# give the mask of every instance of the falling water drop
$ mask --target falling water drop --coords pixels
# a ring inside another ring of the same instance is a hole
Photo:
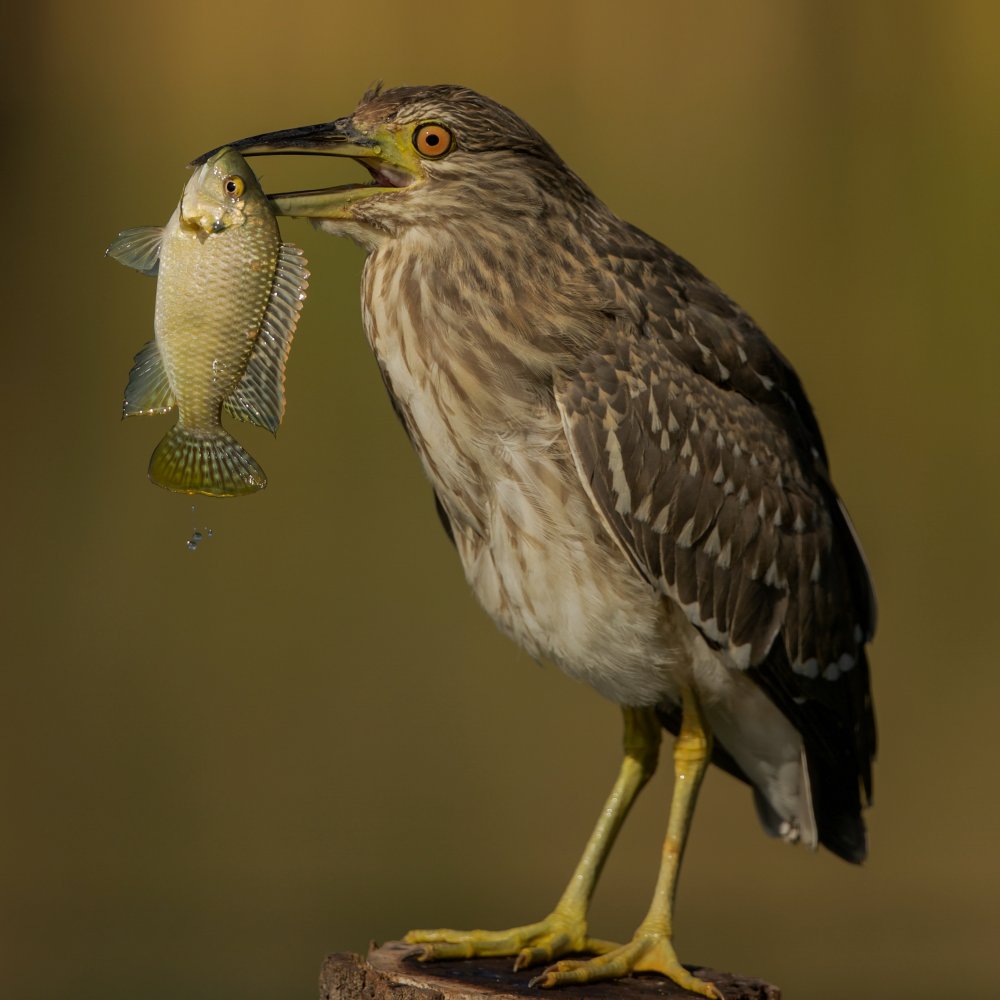
[[[197,511],[197,505],[191,504],[191,521],[193,533],[186,543],[186,546],[189,551],[195,551],[204,540],[212,538],[214,533],[213,529],[206,526],[203,529],[198,527],[196,519]]]

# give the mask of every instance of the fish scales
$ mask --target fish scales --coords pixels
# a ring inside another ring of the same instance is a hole
[[[235,151],[223,149],[197,170],[187,184],[177,208],[164,228],[133,229],[120,233],[107,252],[122,263],[157,277],[153,340],[137,354],[125,394],[124,417],[178,411],[178,421],[153,452],[148,473],[154,483],[177,492],[225,496],[248,494],[266,486],[264,471],[221,424],[223,407],[233,416],[276,431],[284,411],[284,368],[309,279],[305,258],[297,247],[282,242],[271,206],[246,162]]]
[[[203,231],[182,225],[178,210],[166,225],[161,253],[161,274],[169,273],[174,280],[158,282],[155,311],[156,339],[167,371],[176,373],[174,381],[180,423],[203,427],[217,417],[222,401],[231,394],[245,369],[259,331],[277,261],[280,238],[273,215],[267,220],[249,217],[239,238],[203,238]]]

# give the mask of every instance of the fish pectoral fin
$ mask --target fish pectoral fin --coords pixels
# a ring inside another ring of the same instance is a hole
[[[267,482],[266,476],[258,464],[229,433],[220,427],[207,431],[196,431],[176,425],[165,436],[154,451],[149,464],[149,478],[157,485],[174,492],[224,497],[250,494],[264,488]]]
[[[123,264],[150,276],[157,276],[159,267],[159,258],[163,235],[163,227],[137,227],[120,232],[106,250],[105,255],[113,258]]]
[[[171,411],[176,403],[159,350],[155,341],[150,341],[136,354],[124,394],[123,417],[138,415],[163,414]]]
[[[306,294],[309,273],[303,251],[290,244],[281,244],[271,292],[256,340],[243,376],[225,403],[226,410],[237,419],[251,422],[276,433],[285,409],[284,381],[286,364],[295,330]]]

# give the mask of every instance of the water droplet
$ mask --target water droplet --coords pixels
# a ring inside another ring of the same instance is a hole
[[[213,529],[209,527],[210,528],[206,528],[206,537],[208,538],[212,538],[214,534],[214,533]]]
[[[200,531],[196,529],[186,544],[189,551],[194,551],[198,548],[204,537]]]

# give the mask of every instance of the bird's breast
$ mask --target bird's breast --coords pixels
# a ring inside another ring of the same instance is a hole
[[[420,247],[393,241],[367,258],[361,298],[366,333],[395,406],[451,519],[480,534],[488,529],[482,518],[509,442],[533,440],[543,449],[563,441],[554,401],[538,389],[534,375],[521,358],[502,308],[487,298],[462,295],[451,274]]]
[[[533,656],[549,659],[614,700],[630,704],[651,704],[672,689],[671,673],[681,659],[673,645],[662,599],[633,569],[605,529],[579,481],[554,399],[531,390],[529,369],[502,336],[488,329],[489,319],[466,302],[463,316],[452,302],[440,300],[419,261],[405,264],[380,256],[366,266],[362,300],[366,332],[394,404],[453,527],[456,545],[468,580],[481,603],[497,624]]]

